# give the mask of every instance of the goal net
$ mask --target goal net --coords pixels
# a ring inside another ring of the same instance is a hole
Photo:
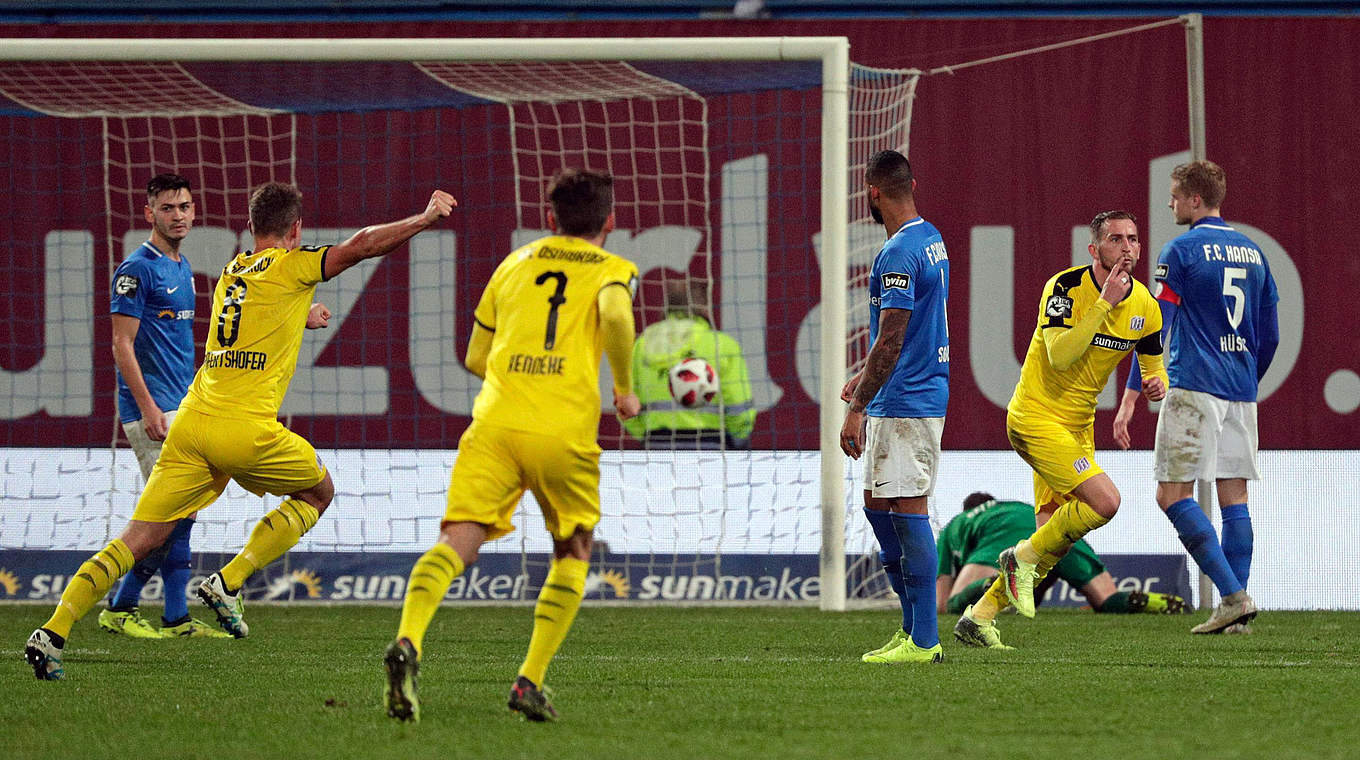
[[[0,227],[8,251],[0,276],[13,297],[0,306],[0,328],[9,330],[0,359],[5,461],[0,519],[0,557],[57,573],[76,555],[102,547],[129,517],[143,482],[118,425],[107,313],[111,272],[146,236],[144,183],[157,172],[174,171],[191,180],[198,218],[182,249],[195,270],[200,351],[215,274],[236,251],[251,247],[245,204],[251,189],[268,179],[295,182],[304,192],[304,244],[337,243],[362,226],[419,211],[433,188],[449,189],[461,203],[450,223],[420,235],[406,248],[321,285],[316,296],[337,314],[329,330],[307,332],[282,418],[317,447],[338,488],[325,518],[247,590],[252,598],[400,599],[410,561],[436,537],[452,464],[480,382],[461,365],[474,306],[493,268],[512,248],[545,233],[544,188],[555,169],[571,165],[607,170],[615,177],[617,228],[604,247],[636,262],[643,275],[636,302],[638,330],[664,318],[667,283],[682,283],[718,328],[739,343],[750,382],[749,398],[713,408],[721,421],[754,409],[750,434],[710,447],[643,447],[605,408],[600,431],[602,512],[588,595],[604,600],[842,602],[845,593],[870,594],[875,567],[856,561],[873,547],[851,502],[856,475],[833,444],[826,404],[867,350],[864,326],[846,330],[882,233],[871,226],[860,187],[863,158],[884,146],[905,150],[914,73],[848,69],[844,40],[354,41],[344,53],[302,41],[284,57],[271,41],[63,42],[62,50],[11,44],[0,56],[0,117],[10,136],[3,159],[21,192]],[[552,549],[530,494],[515,514],[516,532],[485,547],[481,561],[449,593],[456,599],[532,599]],[[231,485],[220,501],[200,513],[193,539],[197,567],[208,572],[243,545],[256,520],[272,503]],[[608,406],[608,369],[600,380]]]

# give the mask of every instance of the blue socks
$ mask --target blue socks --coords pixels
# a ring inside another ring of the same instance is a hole
[[[879,555],[883,569],[891,587],[898,597],[902,613],[902,630],[911,633],[913,623],[913,613],[904,584],[901,562],[902,556],[902,549],[889,512],[865,508],[864,512],[873,530],[881,548]]]
[[[1195,498],[1187,498],[1168,506],[1166,514],[1178,532],[1181,541],[1203,572],[1209,576],[1222,597],[1244,589],[1230,566],[1211,524]]]
[[[177,624],[188,617],[187,600],[187,587],[190,577],[190,534],[195,521],[191,519],[181,519],[167,541],[169,550],[159,569],[164,583],[164,604],[163,621],[167,624]]]
[[[906,599],[910,602],[913,613],[913,625],[910,631],[912,642],[920,648],[929,649],[939,644],[936,604],[936,590],[937,550],[928,515],[918,514],[891,514],[891,521],[898,538],[902,553],[901,566]]]
[[[1245,588],[1248,584],[1248,580],[1253,550],[1253,531],[1247,503],[1221,506],[1222,524],[1222,547],[1225,557],[1237,580]]]

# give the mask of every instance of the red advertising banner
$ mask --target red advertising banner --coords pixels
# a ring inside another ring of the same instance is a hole
[[[466,425],[476,384],[458,367],[478,295],[495,264],[542,221],[525,207],[525,156],[550,154],[565,161],[605,160],[599,141],[652,141],[665,182],[628,184],[620,198],[620,253],[636,259],[645,273],[638,327],[659,317],[660,282],[667,271],[713,276],[717,322],[729,331],[741,316],[758,409],[753,448],[814,449],[818,444],[813,350],[818,319],[819,93],[798,68],[773,70],[767,88],[729,87],[724,82],[765,74],[717,69],[681,73],[704,100],[706,168],[663,147],[698,140],[685,128],[636,130],[637,116],[603,104],[594,120],[616,126],[580,138],[585,144],[531,145],[492,124],[508,107],[484,92],[457,102],[397,64],[302,87],[301,66],[280,65],[245,81],[227,66],[187,65],[162,87],[206,87],[247,108],[228,118],[177,114],[172,106],[156,117],[53,116],[50,97],[71,80],[0,80],[0,168],[9,176],[9,211],[0,218],[0,439],[8,446],[105,446],[114,433],[114,373],[108,349],[110,264],[145,236],[138,191],[151,170],[181,169],[203,192],[194,234],[200,338],[207,329],[210,275],[234,246],[250,246],[242,219],[248,188],[270,178],[295,182],[305,191],[305,225],[335,243],[355,228],[416,212],[436,186],[459,197],[461,210],[438,235],[355,272],[321,294],[345,317],[299,366],[316,367],[285,411],[293,427],[320,447],[453,448]],[[1171,26],[921,78],[915,96],[908,150],[918,179],[918,207],[942,231],[950,257],[951,402],[944,446],[953,449],[1006,449],[1003,411],[1036,320],[1039,291],[1050,275],[1083,259],[1085,225],[1097,211],[1124,207],[1139,217],[1145,280],[1162,245],[1179,232],[1166,207],[1170,168],[1189,157],[1184,32]],[[1350,50],[1360,19],[1210,18],[1205,23],[1207,154],[1228,172],[1224,217],[1262,245],[1280,289],[1281,346],[1261,389],[1260,440],[1269,449],[1360,449],[1360,341],[1346,320],[1360,276],[1360,260],[1347,247],[1345,208],[1360,191],[1360,71]],[[847,35],[857,64],[927,70],[1130,26],[1135,21],[1000,19],[547,24],[309,25],[288,27],[297,36],[451,37]],[[158,25],[161,36],[277,36],[278,27]],[[141,36],[145,30],[114,26],[42,28],[62,36]],[[159,141],[201,134],[197,155],[177,155],[168,167]],[[736,208],[724,199],[736,182],[756,183],[760,202]],[[687,95],[678,93],[675,110],[649,114],[650,123],[688,124]],[[1156,417],[1139,413],[1132,427],[1136,447],[1150,448]],[[1097,418],[1097,446],[1111,447],[1112,391]],[[728,250],[751,229],[764,231],[753,249]],[[0,36],[32,36],[33,28],[0,28]],[[557,116],[546,112],[523,115],[537,125]],[[608,414],[601,433],[619,434]]]

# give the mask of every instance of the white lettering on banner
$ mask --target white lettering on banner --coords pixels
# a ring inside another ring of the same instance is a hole
[[[83,230],[54,230],[45,235],[44,352],[38,364],[22,370],[0,369],[0,418],[17,419],[43,411],[54,417],[83,417],[93,413],[94,299],[93,235]],[[722,251],[731,253],[722,260],[722,328],[742,344],[757,410],[770,410],[783,395],[769,375],[765,336],[768,325],[767,199],[768,159],[761,154],[723,165]],[[413,380],[420,397],[445,413],[468,416],[480,382],[465,369],[456,351],[457,339],[469,328],[445,299],[456,290],[456,233],[439,229],[414,238],[410,248],[409,350]],[[1015,308],[1014,227],[981,225],[970,230],[968,363],[979,391],[993,404],[1004,409],[1019,376],[1020,362],[1014,351],[1017,312],[1028,333],[1032,312]],[[383,365],[319,367],[314,363],[337,334],[380,263],[370,259],[346,275],[318,285],[317,296],[339,316],[339,325],[305,333],[290,391],[281,410],[286,415],[380,415],[390,409],[389,367]],[[1258,399],[1265,400],[1283,384],[1298,360],[1303,338],[1305,297],[1297,267],[1283,247],[1266,233],[1245,223],[1230,223],[1260,248],[1235,250],[1225,254],[1252,263],[1263,254],[1277,283],[1280,342],[1272,365],[1261,382]],[[638,232],[615,231],[605,245],[638,263],[640,270],[685,268],[701,242],[700,231],[671,225]],[[198,227],[183,248],[197,272],[216,278],[225,250],[243,250],[253,244],[249,235],[218,227]],[[820,304],[811,307],[798,329],[794,359],[800,385],[811,398],[818,398]],[[1149,165],[1149,208],[1162,209],[1170,168],[1189,159],[1188,152],[1155,158]],[[848,228],[851,259],[867,262],[882,244],[882,226],[860,221]],[[1149,253],[1180,232],[1169,212],[1153,212],[1144,257],[1150,275],[1158,256]],[[308,245],[344,240],[353,230],[318,229],[305,232]],[[1072,262],[1087,263],[1085,226],[1072,227]],[[1098,408],[1111,408],[1116,401],[1116,376],[1099,396]],[[130,230],[123,238],[124,250],[134,250],[145,237],[145,230]],[[601,375],[602,399],[612,398],[606,361]],[[868,294],[859,289],[848,294],[849,304],[864,303]],[[542,231],[516,231],[517,243],[538,236]],[[812,241],[820,264],[820,232]]]
[[[326,304],[339,320],[333,321],[327,330],[304,330],[295,373],[280,410],[284,416],[349,415],[378,415],[387,413],[389,404],[389,368],[381,365],[359,366],[316,366],[316,360],[341,331],[346,317],[351,313],[381,263],[379,258],[364,260],[340,276],[317,284],[314,300]],[[304,228],[302,245],[328,245],[349,239],[358,229],[309,229]],[[452,250],[454,232],[439,230],[415,238],[427,237],[422,243]]]
[[[454,579],[443,598],[451,600],[505,600],[525,598],[528,579],[527,575],[485,575],[474,565],[468,572]]]
[[[86,231],[56,230],[45,235],[44,248],[43,355],[36,365],[22,370],[0,369],[0,403],[8,404],[0,415],[7,419],[17,419],[43,411],[54,417],[84,417],[93,412],[93,235]]]
[[[796,341],[795,360],[800,383],[805,393],[812,399],[818,399],[820,363],[821,303],[811,308],[800,326]],[[855,222],[848,225],[847,258],[854,261],[870,262],[884,243],[884,231],[882,225],[866,222]],[[852,310],[869,299],[867,277],[848,277],[849,281],[866,283],[849,291],[846,303]],[[821,233],[815,233],[813,239],[814,250],[820,269],[823,265]],[[837,385],[843,382],[843,378],[836,378]]]
[[[59,597],[64,590],[71,577],[61,575],[39,574],[33,576],[27,596],[31,599],[46,599],[50,597]]]
[[[361,576],[343,575],[335,578],[333,585],[334,589],[328,598],[332,600],[386,600],[403,599],[405,590],[406,578],[397,575],[379,576]]]
[[[779,576],[715,576],[699,574],[671,576],[649,575],[642,579],[637,600],[704,600],[805,601],[818,599],[820,594],[820,578],[816,576],[794,576],[786,566]]]
[[[783,390],[771,380],[767,364],[766,336],[769,306],[767,297],[768,273],[768,158],[764,153],[724,163],[721,172],[721,262],[722,297],[719,328],[736,340],[746,361],[754,405],[758,412],[773,408],[783,396]]]
[[[471,334],[471,313],[463,313],[460,325],[459,311],[450,300],[457,291],[456,237],[453,232],[441,231],[434,235],[427,232],[414,238],[410,245],[410,283],[408,352],[414,384],[421,397],[433,406],[448,414],[470,416],[481,381],[464,367],[457,350],[459,332]]]

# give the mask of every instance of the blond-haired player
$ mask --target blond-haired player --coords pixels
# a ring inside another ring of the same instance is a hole
[[[1162,358],[1160,310],[1148,289],[1129,274],[1142,251],[1134,215],[1123,210],[1098,213],[1090,224],[1092,264],[1063,270],[1048,281],[1040,301],[1038,323],[1025,358],[1019,381],[1007,409],[1007,433],[1014,450],[1033,468],[1038,529],[1028,538],[999,555],[1000,575],[978,603],[967,607],[953,630],[958,641],[972,646],[1004,648],[993,619],[1009,603],[1028,618],[1034,615],[1033,585],[1051,569],[1078,539],[1109,521],[1118,510],[1121,494],[1094,460],[1093,425],[1097,397],[1114,368],[1132,350],[1136,350],[1147,398],[1160,401],[1168,386]]]
[[[197,590],[225,630],[238,638],[248,635],[239,590],[253,573],[284,554],[311,528],[333,499],[334,485],[311,444],[279,423],[277,414],[295,370],[303,326],[324,327],[331,313],[312,299],[317,283],[332,278],[366,258],[384,255],[449,214],[456,203],[446,192],[435,190],[423,212],[395,222],[367,227],[337,246],[302,247],[302,193],[289,184],[267,183],[250,196],[249,216],[256,249],[240,253],[224,267],[213,296],[212,317],[205,357],[169,429],[162,451],[123,533],[78,568],[50,619],[30,636],[24,653],[39,680],[56,680],[63,676],[61,653],[72,627],[136,562],[165,541],[179,519],[212,504],[232,479],[255,494],[271,493],[288,497],[257,524],[241,552]]]
[[[533,634],[510,694],[509,707],[535,722],[555,719],[556,713],[541,689],[547,666],[570,629],[583,595],[594,528],[600,518],[597,434],[601,410],[598,378],[602,351],[612,368],[614,405],[623,420],[637,415],[640,405],[631,383],[631,355],[634,338],[632,301],[638,283],[637,267],[600,247],[614,226],[612,180],[607,174],[569,168],[557,174],[548,187],[548,225],[555,233],[515,250],[496,268],[478,304],[465,364],[485,381],[474,404],[473,421],[460,440],[438,542],[418,559],[410,574],[397,636],[385,653],[387,715],[400,720],[419,720],[417,677],[425,632],[451,582],[477,557],[480,546],[513,530],[510,518],[526,488],[534,493],[554,542],[554,559],[535,605]]]

